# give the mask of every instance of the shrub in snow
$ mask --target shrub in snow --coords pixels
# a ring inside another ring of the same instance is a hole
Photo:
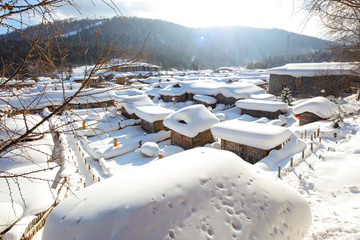
[[[292,106],[292,103],[294,99],[291,94],[291,92],[289,88],[284,88],[281,93],[281,96],[280,97],[282,102],[286,103],[290,106]]]
[[[142,153],[146,155],[147,156],[151,157],[156,156],[158,155],[159,147],[157,143],[153,142],[147,142],[143,144],[140,149]]]
[[[234,154],[230,152],[208,148],[197,148],[169,156],[166,161],[155,161],[143,166],[135,168],[96,184],[79,192],[63,201],[52,211],[47,220],[43,232],[43,239],[87,239],[145,239],[149,240],[174,239],[302,239],[311,224],[312,218],[308,203],[298,192],[284,182],[245,162]],[[121,192],[116,191],[121,188]]]

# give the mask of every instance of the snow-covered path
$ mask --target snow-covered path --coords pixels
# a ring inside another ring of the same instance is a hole
[[[83,179],[84,180],[83,183],[85,182],[87,187],[88,186],[92,184],[93,184],[92,177],[89,172],[87,168],[82,160],[82,156],[74,140],[74,137],[72,133],[69,133],[67,139],[68,139],[68,143],[70,147],[73,151],[78,164],[77,169],[78,167],[79,173],[79,177]]]
[[[355,124],[349,120],[341,130],[345,137],[341,139],[329,138],[323,138],[320,148],[302,161],[293,169],[282,176],[283,181],[288,183],[300,192],[309,203],[312,211],[313,219],[313,223],[305,239],[311,240],[330,239],[360,239],[360,175],[358,171],[360,168],[360,148],[358,144],[360,140],[359,121]],[[298,179],[301,173],[301,180]],[[308,165],[311,164],[311,169]]]

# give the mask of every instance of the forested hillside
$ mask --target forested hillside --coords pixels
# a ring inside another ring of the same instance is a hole
[[[68,63],[81,65],[85,63],[85,51],[87,63],[93,63],[97,57],[97,46],[101,47],[110,39],[112,43],[120,37],[118,49],[129,49],[128,55],[139,52],[142,47],[152,53],[145,61],[160,65],[165,69],[175,68],[180,69],[213,68],[221,66],[233,66],[244,65],[254,61],[260,61],[276,56],[293,56],[328,48],[330,43],[327,41],[308,36],[300,35],[277,29],[260,29],[244,27],[220,27],[195,29],[160,20],[155,20],[130,17],[121,21],[117,18],[107,19],[88,19],[78,20],[72,19],[56,22],[57,26],[61,27],[62,36],[58,43],[65,45],[68,50],[66,54]],[[6,38],[3,34],[0,38],[0,56],[4,62],[12,61],[16,63],[17,56],[23,56],[30,45],[27,40],[16,33],[11,33]],[[40,25],[25,29],[30,35],[34,28],[39,28]]]

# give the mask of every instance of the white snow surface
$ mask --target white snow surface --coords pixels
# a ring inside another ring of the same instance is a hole
[[[24,211],[22,206],[16,203],[12,204],[11,202],[0,202],[0,232],[4,231],[4,230],[18,220],[22,216],[23,212]]]
[[[164,107],[163,107],[155,105],[151,106],[140,106],[135,108],[135,114],[140,118],[147,121],[148,122],[152,123],[156,121],[162,120],[168,116],[170,114],[174,112],[175,111]]]
[[[337,112],[338,112],[338,108],[336,104],[327,99],[323,97],[319,96],[319,97],[312,98],[304,101],[293,107],[293,110],[292,108],[294,114],[300,114],[305,112],[309,112],[314,114],[322,118],[329,118]]]
[[[0,178],[0,202],[11,202],[11,198],[16,203],[22,206],[24,210],[24,216],[36,214],[49,208],[54,202],[54,196],[56,196],[56,191],[53,189],[51,189],[47,181],[48,179],[52,184],[52,181],[55,177],[56,174],[59,169],[55,163],[48,163],[16,168],[7,171],[12,174],[21,174],[30,172],[35,171],[35,173],[25,175],[29,178],[19,177],[18,181],[20,188],[17,185],[15,181],[9,181],[10,187],[4,178]],[[45,170],[49,168],[49,167],[54,168],[51,170]],[[12,193],[11,195],[9,191],[9,186]],[[19,190],[19,189],[21,189],[21,194]]]
[[[354,75],[358,74],[357,68],[359,63],[349,62],[324,62],[322,63],[299,63],[287,64],[283,66],[274,68],[273,68],[266,71],[270,74],[285,75],[289,75],[295,77],[312,77],[316,76],[339,75]]]
[[[213,114],[203,105],[198,104],[183,108],[171,114],[163,120],[163,124],[170,129],[183,135],[190,137],[194,137],[199,134],[199,133],[211,128],[212,126],[221,121]]]
[[[290,138],[292,134],[292,132],[286,128],[274,125],[257,123],[253,122],[247,122],[236,119],[233,120],[222,122],[215,125],[210,129],[213,135],[219,138],[234,142],[241,144],[258,148],[265,150],[271,149],[281,144]]]
[[[209,148],[197,148],[162,159],[123,173],[91,186],[64,200],[52,211],[48,218],[43,231],[43,239],[87,239],[145,239],[149,240],[174,239],[302,239],[307,232],[312,218],[308,203],[301,196],[298,192],[281,181],[243,161],[233,153]]]
[[[271,112],[275,112],[281,110],[281,111],[285,111],[288,109],[288,105],[286,103],[274,101],[259,100],[253,99],[242,99],[244,100],[239,100],[235,103],[238,108],[251,110],[255,110]]]

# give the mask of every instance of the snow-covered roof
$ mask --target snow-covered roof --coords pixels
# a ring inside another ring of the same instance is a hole
[[[270,69],[266,71],[270,74],[283,75],[289,75],[295,77],[312,77],[316,76],[337,75],[359,75],[358,67],[360,63],[348,62],[324,62],[322,63],[299,63],[287,64],[283,66]]]
[[[192,97],[196,100],[207,103],[208,104],[215,104],[217,101],[217,99],[213,97],[205,95],[197,94]]]
[[[174,112],[175,111],[164,107],[154,105],[152,106],[144,106],[136,107],[135,110],[135,114],[140,118],[147,121],[148,122],[152,122],[150,123],[157,121],[162,120],[168,116],[170,114]]]
[[[159,92],[161,95],[172,96],[177,96],[186,93],[198,94],[203,95],[215,96],[220,93],[226,97],[232,97],[237,99],[244,98],[250,98],[251,95],[264,94],[265,90],[251,83],[241,82],[236,82],[231,84],[227,84],[223,82],[219,82],[213,79],[200,79],[196,80],[189,80],[183,81],[179,84],[181,88],[176,88],[172,86],[168,86],[165,88],[160,90]]]
[[[338,111],[338,108],[336,104],[323,97],[319,96],[319,97],[312,98],[304,101],[293,107],[293,113],[296,114],[301,114],[305,112],[309,112],[314,114],[322,118],[329,118],[333,115]]]
[[[29,109],[33,108],[37,109],[46,107],[51,106],[57,106],[61,104],[64,100],[64,98],[68,98],[74,95],[78,90],[68,90],[64,91],[60,90],[61,91],[45,91],[40,93],[24,94],[20,96],[8,97],[4,97],[0,98],[0,104],[9,105],[14,108],[25,109]],[[77,96],[69,103],[74,104],[85,104],[90,103],[103,102],[113,100],[117,98],[118,96],[114,90],[106,89],[90,89],[82,92]]]
[[[194,137],[199,134],[199,133],[211,128],[215,124],[219,122],[219,119],[201,104],[197,104],[183,108],[171,114],[163,120],[163,124],[167,127],[183,135],[190,137]]]
[[[250,97],[252,99],[263,100],[270,101],[274,101],[276,100],[276,96],[275,96],[271,94],[263,93],[265,94],[251,94]]]
[[[122,96],[118,98],[118,104],[117,102],[118,107],[124,107],[126,111],[130,114],[134,113],[136,108],[140,106],[150,106],[154,105],[153,101],[145,94],[140,94],[142,95],[126,96]]]
[[[235,103],[238,108],[251,110],[255,110],[271,112],[275,112],[281,110],[281,111],[285,111],[288,109],[288,105],[286,103],[273,101],[269,101],[252,99],[245,99],[243,100],[239,100]]]
[[[243,121],[237,119],[233,120],[222,122],[215,125],[211,128],[213,135],[219,138],[234,142],[245,145],[267,150],[271,149],[281,144],[290,138],[292,134],[292,132],[286,128],[267,124],[263,124]]]
[[[32,128],[39,123],[42,119],[39,115],[31,115],[29,114],[24,116],[22,115],[18,115],[8,118],[3,119],[0,123],[0,140],[4,141],[17,139],[19,137],[24,134],[27,130]],[[43,135],[42,134],[49,130],[49,126],[48,122],[45,122],[34,130],[28,137],[34,137],[39,138]]]

